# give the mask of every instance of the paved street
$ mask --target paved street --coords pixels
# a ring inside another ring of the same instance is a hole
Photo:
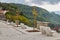
[[[18,31],[14,28],[12,27],[14,26],[9,25],[4,22],[0,22],[0,40],[22,40],[21,37],[22,37],[22,33]]]
[[[53,37],[49,37],[45,35],[42,35],[41,32],[32,32],[30,33],[25,31],[27,30],[23,29],[19,28],[21,27],[15,27],[11,25],[6,24],[6,22],[2,21],[0,21],[0,40],[60,40],[60,34],[56,33],[55,32]]]

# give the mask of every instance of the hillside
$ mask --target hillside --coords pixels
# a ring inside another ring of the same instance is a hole
[[[23,13],[23,16],[32,22],[33,22],[33,19],[32,8],[33,10],[32,6],[31,6],[20,4],[8,3],[10,4],[6,3],[0,3],[0,7],[2,7],[7,10],[9,10],[13,13],[11,14],[14,15],[16,14],[16,9],[20,9],[18,10]],[[46,10],[42,8],[36,7],[36,10],[38,15],[36,20],[39,21],[47,21],[53,24],[59,24],[60,26],[60,15],[58,15],[53,12],[51,13]]]

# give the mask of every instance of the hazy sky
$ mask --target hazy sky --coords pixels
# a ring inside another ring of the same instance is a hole
[[[26,4],[32,6],[36,6],[41,7],[49,11],[60,11],[60,0],[0,0],[0,2],[4,2],[11,3],[15,3]]]

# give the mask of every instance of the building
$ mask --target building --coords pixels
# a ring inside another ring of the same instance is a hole
[[[3,19],[5,19],[5,13],[9,11],[5,10],[2,10],[4,9],[0,8],[0,20]]]
[[[59,34],[60,32],[60,27],[59,26],[55,26],[57,27],[54,27],[54,31],[55,29]]]
[[[42,22],[38,21],[37,24],[37,28],[40,29],[40,26],[48,26],[49,22]]]

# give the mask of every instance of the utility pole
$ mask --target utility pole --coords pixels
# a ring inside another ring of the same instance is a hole
[[[33,27],[34,31],[36,26],[37,28],[37,19],[36,21],[37,13],[36,8],[37,7],[33,6],[33,10],[32,13],[33,11],[34,21],[34,29]]]

